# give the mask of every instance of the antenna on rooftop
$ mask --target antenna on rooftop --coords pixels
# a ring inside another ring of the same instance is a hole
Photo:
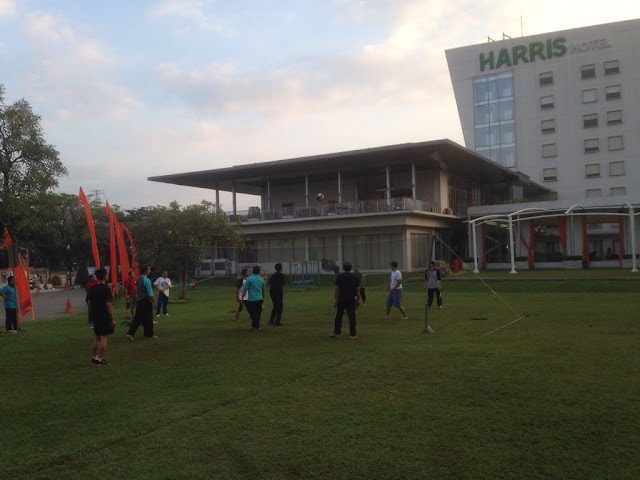
[[[489,36],[487,36],[487,41],[490,42],[494,42],[496,41]]]
[[[503,32],[502,34],[503,38],[503,40],[507,39],[511,39],[512,37]]]
[[[523,18],[521,15],[520,19],[521,23],[521,36],[524,36],[523,31],[524,22],[523,24]]]

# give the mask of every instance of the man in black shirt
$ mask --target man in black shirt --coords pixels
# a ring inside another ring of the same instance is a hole
[[[276,272],[269,278],[270,296],[272,300],[273,306],[270,318],[268,325],[273,326],[282,326],[281,320],[283,309],[283,301],[285,281],[285,277],[282,273],[282,264],[278,262],[275,266]]]
[[[95,335],[95,339],[93,345],[93,352],[92,363],[96,365],[102,365],[110,363],[103,358],[107,348],[108,335],[114,332],[115,323],[112,312],[112,304],[113,298],[110,289],[106,286],[107,275],[107,271],[103,268],[96,270],[97,283],[90,288],[87,295],[87,303],[92,313],[93,325]]]
[[[337,309],[336,313],[334,330],[329,336],[339,339],[341,332],[342,320],[345,309],[349,318],[350,328],[350,339],[358,339],[356,331],[356,307],[360,302],[360,285],[357,277],[351,271],[353,265],[349,262],[345,262],[343,266],[344,273],[338,274],[335,281],[334,296],[334,305]]]

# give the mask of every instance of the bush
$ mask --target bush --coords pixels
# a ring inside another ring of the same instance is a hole
[[[436,269],[440,271],[442,279],[449,275],[452,271],[450,265],[446,262],[442,260],[435,260]]]
[[[59,276],[55,275],[51,278],[51,283],[54,287],[58,287],[62,285],[62,282]]]

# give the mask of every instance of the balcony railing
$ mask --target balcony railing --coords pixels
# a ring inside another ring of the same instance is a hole
[[[255,221],[284,220],[303,218],[326,217],[344,215],[357,215],[401,211],[409,211],[413,210],[427,212],[439,213],[438,204],[403,197],[380,200],[367,200],[355,202],[331,203],[317,203],[311,206],[296,206],[286,207],[276,210],[262,210],[258,207],[253,207],[245,211],[237,211],[235,216],[230,212],[226,212],[229,221],[242,223]]]

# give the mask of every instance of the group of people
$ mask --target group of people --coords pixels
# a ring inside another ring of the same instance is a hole
[[[129,340],[134,340],[137,329],[142,325],[145,338],[157,339],[154,330],[153,309],[156,308],[156,317],[160,316],[161,310],[165,316],[169,316],[168,307],[169,291],[172,286],[166,269],[153,285],[157,292],[157,302],[151,282],[148,277],[151,271],[150,266],[145,266],[140,269],[140,276],[136,279],[133,271],[128,272],[128,277],[124,283],[125,301],[125,320],[131,319],[128,331],[125,335]],[[95,337],[92,351],[93,355],[91,362],[97,365],[102,365],[110,363],[103,358],[107,348],[108,335],[114,333],[115,321],[112,306],[113,298],[111,290],[107,285],[108,273],[106,269],[98,269],[90,278],[85,287],[87,294],[86,298],[89,314],[89,320],[93,325]]]
[[[341,335],[342,324],[345,311],[349,320],[349,339],[358,339],[356,327],[356,311],[360,305],[365,306],[366,296],[364,285],[364,277],[357,264],[354,268],[350,262],[343,262],[343,272],[336,276],[334,284],[334,307],[336,311],[334,322],[334,329],[329,336],[338,339]],[[243,269],[240,277],[236,283],[236,305],[235,318],[238,323],[243,307],[246,307],[251,319],[251,328],[255,331],[261,331],[260,319],[263,307],[266,282],[260,274],[261,270],[259,266],[254,266],[250,276],[247,269]],[[269,322],[269,326],[281,326],[285,280],[282,270],[282,264],[278,262],[275,266],[276,272],[269,279],[270,296],[273,306]],[[391,264],[391,275],[386,306],[386,316],[388,320],[392,307],[398,308],[404,319],[408,319],[408,315],[402,304],[402,275],[398,267],[398,263],[394,260]],[[441,281],[441,274],[432,260],[425,274],[425,281],[424,288],[427,293],[427,308],[431,307],[435,295],[438,307],[442,309]],[[429,333],[434,332],[427,324],[424,329]]]

